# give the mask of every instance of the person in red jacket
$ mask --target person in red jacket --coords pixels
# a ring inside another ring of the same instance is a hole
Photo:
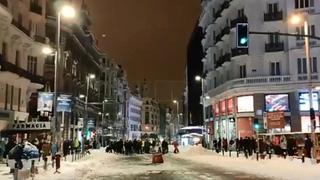
[[[178,145],[177,141],[175,141],[171,144],[174,146],[174,153],[179,153]]]

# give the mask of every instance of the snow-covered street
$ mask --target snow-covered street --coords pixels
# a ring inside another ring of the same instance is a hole
[[[126,180],[146,179],[183,180],[191,180],[198,179],[202,180],[237,179],[255,180],[264,179],[288,179],[292,180],[296,179],[313,180],[319,179],[320,175],[319,169],[320,165],[312,165],[307,162],[303,164],[294,160],[273,158],[273,160],[263,160],[258,162],[252,159],[223,157],[200,147],[193,147],[186,149],[182,149],[180,154],[174,154],[170,153],[164,156],[164,164],[151,164],[151,155],[134,155],[128,156],[105,153],[103,149],[99,150],[93,150],[91,155],[86,156],[77,162],[63,161],[61,165],[60,174],[54,174],[54,169],[50,168],[45,172],[41,166],[39,169],[39,173],[35,176],[34,180],[83,180],[87,179]],[[8,173],[8,169],[0,168],[0,180],[13,179]]]

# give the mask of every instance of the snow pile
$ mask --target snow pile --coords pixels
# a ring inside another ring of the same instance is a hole
[[[196,163],[200,163],[233,171],[238,171],[250,174],[255,174],[261,176],[268,177],[273,179],[278,178],[278,179],[299,180],[320,180],[320,165],[310,163],[310,160],[306,159],[306,163],[302,164],[300,159],[291,159],[275,158],[256,161],[255,156],[253,156],[248,159],[241,157],[237,158],[234,156],[229,158],[227,153],[225,157],[209,151],[206,151],[206,153],[198,155],[186,152],[181,153],[177,158],[179,158],[192,161]]]
[[[188,147],[184,152],[183,150],[181,154],[185,156],[189,156],[204,155],[210,154],[210,152],[206,149],[204,148],[200,145],[194,145],[196,146],[192,146]]]

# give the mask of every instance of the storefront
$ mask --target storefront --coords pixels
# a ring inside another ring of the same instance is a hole
[[[26,139],[31,142],[32,141],[36,138],[37,138],[40,140],[42,139],[51,140],[51,123],[49,122],[27,122],[23,123],[19,123],[9,124],[8,129],[6,129],[3,133],[4,136],[9,138],[14,137],[22,139]]]

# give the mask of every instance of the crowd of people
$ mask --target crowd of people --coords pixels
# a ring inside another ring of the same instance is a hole
[[[283,136],[272,139],[269,137],[259,138],[259,141],[254,137],[237,138],[228,142],[225,138],[221,139],[221,138],[213,140],[213,149],[218,153],[221,151],[238,151],[239,153],[243,152],[245,154],[249,156],[259,151],[260,154],[270,154],[270,153],[278,155],[286,155],[293,156],[299,154],[299,149],[297,141],[293,136]],[[304,140],[304,144],[303,148],[301,152],[307,157],[311,158],[311,152],[313,145],[312,141],[308,135],[306,135]]]
[[[169,143],[165,140],[164,139],[161,143],[159,140],[149,140],[151,139],[139,140],[135,139],[132,141],[133,140],[128,140],[124,141],[121,139],[118,141],[108,141],[107,144],[106,148],[106,152],[111,153],[124,154],[129,155],[134,153],[138,154],[159,152],[164,153],[168,153],[168,149]]]

